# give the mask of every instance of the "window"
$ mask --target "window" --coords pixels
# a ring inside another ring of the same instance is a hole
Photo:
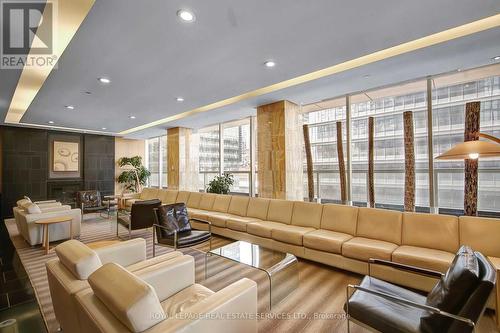
[[[147,167],[151,174],[148,181],[149,186],[156,187],[160,186],[159,181],[159,162],[160,142],[158,137],[147,140],[147,152],[148,160]]]
[[[167,153],[167,136],[164,136],[160,137],[161,160],[161,171],[162,175],[161,180],[161,186],[165,189],[168,185],[168,179],[167,174],[168,170]]]
[[[219,164],[220,155],[219,150],[219,125],[201,129],[199,132],[200,136],[199,155],[199,167],[200,185],[204,187],[200,188],[204,190],[212,178],[219,174],[220,167]]]
[[[224,158],[223,167],[223,172],[232,174],[234,178],[234,184],[232,188],[232,192],[250,194],[250,165],[251,161],[250,154],[250,119],[248,118],[239,121],[223,124],[223,154]]]

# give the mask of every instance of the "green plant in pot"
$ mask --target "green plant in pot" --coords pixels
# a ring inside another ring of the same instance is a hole
[[[132,157],[123,157],[118,160],[118,166],[124,170],[117,178],[117,182],[124,186],[124,191],[139,192],[141,191],[141,187],[146,184],[148,178],[151,174],[142,164],[142,156],[134,156]]]
[[[211,193],[224,194],[228,194],[230,191],[231,186],[234,184],[234,180],[233,175],[229,174],[225,174],[223,175],[214,177],[209,183],[207,187],[206,192]]]

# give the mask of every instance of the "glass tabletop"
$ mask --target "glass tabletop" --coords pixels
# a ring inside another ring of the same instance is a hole
[[[276,271],[281,270],[291,263],[298,261],[294,255],[266,248],[259,245],[243,241],[237,241],[210,251],[209,255],[216,255],[222,257],[259,269],[264,270],[271,274]]]

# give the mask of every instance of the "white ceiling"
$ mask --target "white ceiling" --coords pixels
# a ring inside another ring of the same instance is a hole
[[[423,0],[417,1],[383,0],[376,1],[308,0],[210,0],[149,0],[145,1],[115,0],[98,0],[60,60],[57,69],[52,72],[23,118],[21,122],[45,125],[50,119],[60,126],[99,130],[104,127],[113,132],[118,132],[250,91],[424,36],[500,13],[500,0]],[[493,56],[500,55],[500,27],[476,34],[255,98],[135,133],[130,137],[149,137],[164,133],[165,128],[173,126],[200,127],[253,114],[256,106],[281,99],[307,103],[351,92],[462,68],[469,68],[490,63]],[[2,69],[0,83],[0,116],[4,118],[19,76],[19,71]],[[189,8],[196,13],[196,21],[191,24],[180,22],[176,15],[178,8]],[[104,86],[96,80],[102,76],[109,76],[113,83]],[[262,65],[269,58],[278,62],[275,68],[269,69]],[[175,102],[177,95],[186,98],[184,103]],[[67,104],[76,105],[76,110],[64,109]],[[136,120],[129,119],[128,115],[136,115]]]

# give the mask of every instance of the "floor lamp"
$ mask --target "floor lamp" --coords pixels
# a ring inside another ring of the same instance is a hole
[[[479,138],[484,138],[491,141],[482,141],[478,140],[462,142],[457,144],[443,154],[439,155],[436,159],[441,160],[462,160],[470,159],[474,160],[480,158],[489,158],[500,157],[500,139],[488,134],[482,133],[478,133]],[[475,198],[467,198],[467,200],[473,200],[474,207],[477,207],[477,195],[474,194]],[[464,204],[464,210],[468,205]]]

